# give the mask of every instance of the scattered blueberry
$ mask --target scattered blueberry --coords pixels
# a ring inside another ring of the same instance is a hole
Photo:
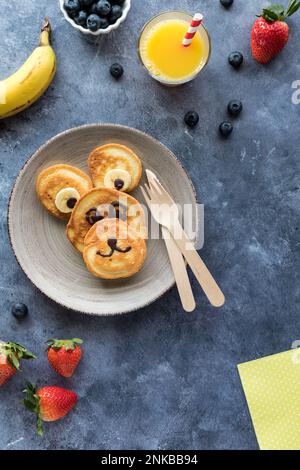
[[[83,9],[87,9],[89,7],[93,4],[95,0],[79,0],[80,5]]]
[[[223,7],[228,8],[232,5],[234,0],[220,0],[220,4],[221,3]]]
[[[225,121],[221,123],[219,127],[219,130],[223,137],[227,137],[231,134],[233,130],[233,126],[231,122]]]
[[[117,63],[115,63],[111,65],[110,70],[110,74],[116,79],[120,79],[124,72],[123,66]]]
[[[92,14],[88,16],[87,21],[87,26],[90,31],[94,32],[100,29],[101,23],[101,19],[98,15],[94,14]]]
[[[234,116],[234,117],[239,115],[243,108],[242,102],[238,100],[233,100],[228,103],[228,107],[227,107],[229,115]]]
[[[12,306],[12,310],[11,312],[14,317],[19,320],[20,320],[26,317],[28,313],[28,309],[26,305],[22,303],[17,303]]]
[[[108,18],[109,18],[109,22],[112,24],[116,22],[122,15],[123,11],[121,6],[117,5],[113,5],[111,9],[111,11]]]
[[[187,125],[192,128],[196,126],[198,124],[199,120],[199,116],[197,112],[193,111],[190,111],[185,114],[184,120]]]
[[[74,16],[80,9],[80,5],[79,0],[65,0],[64,3],[64,7],[67,12],[70,16]]]
[[[231,53],[228,58],[229,64],[236,68],[238,68],[242,65],[243,61],[243,57],[242,53],[238,51],[235,51]]]
[[[86,26],[87,16],[87,15],[86,11],[82,10],[81,9],[74,17],[74,19],[75,23],[81,26]]]
[[[111,5],[109,1],[107,0],[99,0],[97,4],[96,5],[96,11],[99,16],[107,16],[111,11]]]

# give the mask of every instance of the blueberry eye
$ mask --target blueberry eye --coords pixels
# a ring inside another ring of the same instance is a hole
[[[73,209],[75,206],[77,202],[77,199],[75,198],[69,198],[67,202],[67,204],[66,202],[68,208]]]
[[[104,216],[99,214],[97,210],[97,208],[91,208],[86,214],[86,220],[90,225],[94,225],[95,223],[104,219]]]
[[[117,179],[114,181],[114,185],[117,190],[121,190],[122,189],[124,185],[124,181],[121,179]]]

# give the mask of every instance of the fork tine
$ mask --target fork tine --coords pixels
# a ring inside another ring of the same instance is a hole
[[[150,186],[147,182],[146,184],[145,182],[144,187],[146,190],[149,196],[150,196],[151,193]]]
[[[167,191],[162,185],[158,179],[155,179],[155,184],[157,188],[161,195],[162,195],[168,198],[168,201],[169,199],[171,203],[175,202],[173,201],[171,196]]]
[[[141,186],[140,187],[140,188],[142,192],[144,198],[146,202],[149,207],[151,206],[151,201],[147,194],[145,189]]]
[[[162,193],[158,184],[157,183],[156,179],[152,179],[149,183],[150,187],[154,189],[155,190],[157,191],[155,192],[161,195]]]

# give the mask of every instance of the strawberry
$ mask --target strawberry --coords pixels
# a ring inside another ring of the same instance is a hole
[[[47,386],[37,390],[36,386],[32,385],[31,383],[27,383],[24,392],[26,395],[23,401],[26,408],[37,415],[37,432],[39,435],[43,435],[43,429],[42,422],[56,421],[66,416],[76,404],[78,399],[77,394],[72,391],[59,387],[51,386]]]
[[[84,342],[78,338],[74,338],[70,340],[63,340],[51,339],[47,341],[48,347],[48,358],[49,362],[52,367],[56,372],[64,377],[71,377],[80,361],[82,354],[81,347],[78,345]]]
[[[300,7],[300,2],[296,0],[291,0],[286,12],[284,6],[276,3],[264,9],[255,22],[252,29],[251,36],[251,41],[252,55],[257,62],[265,64],[271,61],[284,47],[287,43],[289,38],[289,28],[287,24],[284,20],[294,14]]]
[[[4,385],[20,368],[20,359],[32,359],[37,358],[31,352],[27,351],[24,347],[19,344],[13,342],[9,342],[5,343],[0,341],[0,386]]]

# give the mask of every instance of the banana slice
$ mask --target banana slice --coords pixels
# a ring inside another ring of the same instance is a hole
[[[121,169],[113,169],[109,171],[105,174],[104,181],[104,186],[107,188],[112,189],[116,189],[120,191],[125,191],[130,187],[131,183],[131,176],[129,172],[125,170]]]
[[[80,194],[79,193],[75,188],[70,187],[60,190],[57,194],[55,200],[55,204],[58,210],[63,213],[71,213],[76,203],[80,198]]]

